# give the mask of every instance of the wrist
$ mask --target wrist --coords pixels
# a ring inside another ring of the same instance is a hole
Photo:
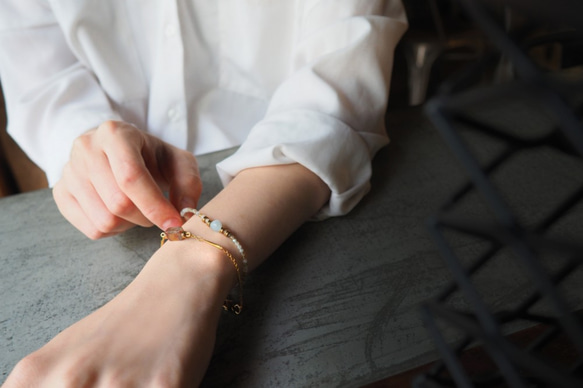
[[[204,243],[191,239],[180,241],[172,241],[165,244],[155,253],[144,269],[148,276],[163,277],[165,282],[172,285],[175,294],[186,304],[196,305],[198,310],[220,311],[223,302],[237,281],[236,271],[228,257],[221,251]]]

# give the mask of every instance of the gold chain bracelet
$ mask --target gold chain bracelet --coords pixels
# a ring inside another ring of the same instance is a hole
[[[230,252],[220,245],[193,234],[190,232],[186,231],[181,227],[172,227],[161,233],[161,247],[167,241],[179,241],[187,239],[193,239],[197,241],[205,243],[223,252],[230,260],[235,268],[238,280],[239,298],[239,304],[230,299],[225,300],[223,307],[224,310],[233,312],[234,314],[238,315],[242,312],[243,304],[242,280],[240,270],[236,260]]]
[[[217,220],[212,220],[207,216],[201,213],[196,208],[190,208],[186,207],[181,210],[180,214],[184,219],[187,213],[191,213],[201,219],[210,229],[214,231],[222,234],[231,240],[239,252],[241,256],[242,260],[242,279],[244,283],[246,279],[248,274],[248,262],[245,251],[242,245],[232,232],[224,227],[221,221]]]

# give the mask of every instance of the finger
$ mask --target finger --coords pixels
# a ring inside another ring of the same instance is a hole
[[[104,233],[99,231],[85,214],[83,210],[79,205],[77,201],[73,196],[61,189],[61,186],[58,182],[53,189],[53,196],[60,212],[71,224],[85,235],[91,239],[94,240],[117,234],[118,233]]]
[[[117,184],[121,190],[133,203],[147,219],[160,228],[164,230],[170,227],[181,225],[181,219],[178,212],[164,196],[161,190],[148,170],[142,156],[142,149],[143,144],[135,144],[135,142],[108,142],[104,149]]]
[[[196,208],[202,191],[202,183],[196,159],[191,153],[181,150],[168,147],[167,153],[169,154],[166,159],[168,168],[163,171],[166,181],[169,182],[170,192],[170,199],[177,209],[182,209],[186,207]]]
[[[65,218],[78,229],[91,239],[96,239],[113,235],[131,228],[132,224],[111,214],[107,209],[91,185],[85,180],[75,178],[75,174],[69,164],[64,169],[63,177],[57,184],[53,190],[53,195],[59,209]]]
[[[104,205],[111,214],[132,224],[139,225],[145,227],[149,227],[153,225],[141,212],[132,201],[118,186],[110,165],[108,160],[105,154],[99,153],[92,164],[89,168],[89,173],[93,187],[100,198]]]
[[[58,355],[57,360],[44,377],[42,386],[53,387],[94,387],[98,384],[102,370],[99,360],[105,350],[85,345],[81,347],[68,341],[62,346],[52,349],[47,346],[43,347],[41,351],[54,358]]]
[[[85,168],[81,171],[77,171],[72,166],[69,173],[65,173],[63,181],[67,186],[70,193],[76,200],[85,215],[98,231],[104,234],[120,233],[129,229],[135,225],[123,219],[110,212],[93,185],[86,177]],[[102,168],[109,168],[109,165]]]
[[[37,351],[29,355],[23,359],[15,366],[2,386],[2,388],[12,388],[33,387],[40,386],[45,380],[46,374],[51,365],[50,359],[49,361],[39,355]]]
[[[89,234],[93,236],[104,235],[123,232],[134,225],[127,222],[108,209],[103,199],[112,194],[104,189],[104,183],[99,187],[103,192],[98,192],[93,181],[93,176],[103,176],[94,172],[107,172],[110,168],[109,164],[95,139],[97,130],[91,130],[75,140],[71,155],[71,160],[65,167],[63,171],[62,185],[63,191],[68,193],[75,199],[78,206],[83,212],[85,217],[81,214],[77,214],[77,219],[85,219],[95,226],[96,231]],[[116,192],[117,186],[112,178],[108,187],[109,191]],[[89,231],[87,226],[84,231]]]

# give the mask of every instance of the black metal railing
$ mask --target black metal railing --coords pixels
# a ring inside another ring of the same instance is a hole
[[[502,1],[505,12],[528,13],[519,27],[511,29],[487,1],[459,0],[468,15],[487,37],[493,49],[491,53],[442,86],[440,93],[426,104],[426,112],[467,173],[469,181],[451,195],[428,224],[432,236],[453,277],[453,281],[437,296],[422,306],[422,316],[442,358],[431,370],[415,379],[415,387],[499,387],[583,387],[583,324],[568,291],[569,281],[583,281],[583,240],[562,232],[560,227],[567,221],[581,225],[577,214],[583,214],[583,78],[579,72],[560,67],[550,70],[539,64],[530,53],[534,48],[548,45],[576,47],[582,42],[583,13],[579,13],[580,24],[571,24],[582,4],[576,0],[546,1],[520,1]],[[560,166],[572,166],[579,171],[569,175],[566,185],[556,183],[557,173],[550,172],[546,182],[544,175],[536,183],[552,193],[537,208],[537,215],[524,215],[516,204],[523,199],[512,199],[512,190],[505,190],[505,184],[512,186],[521,177],[499,179],[503,171],[531,171],[557,158]],[[524,284],[515,295],[502,296],[508,303],[501,307],[487,298],[481,287],[495,287],[479,281],[484,272],[507,267],[517,269]],[[496,105],[510,116],[513,104],[526,104],[531,114],[543,116],[536,131],[527,123],[508,126],[496,119],[490,120],[475,114],[476,109]],[[510,63],[514,73],[512,81],[484,86],[478,83],[487,68],[501,59]],[[464,364],[464,352],[478,345],[489,357],[492,367],[476,372]],[[539,335],[524,346],[518,346],[507,336],[510,332],[536,325],[543,327]],[[569,357],[549,357],[544,350],[554,341],[570,347]],[[483,204],[484,214],[470,215],[464,208],[464,203],[475,197]],[[561,62],[575,67],[576,61],[570,59]],[[562,18],[560,12],[570,13]]]

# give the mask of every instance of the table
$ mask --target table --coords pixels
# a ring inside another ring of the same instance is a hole
[[[219,325],[216,350],[202,386],[213,387],[335,386],[357,387],[435,360],[436,352],[418,313],[418,305],[442,289],[451,278],[426,230],[424,222],[465,178],[461,169],[421,110],[412,108],[391,112],[388,121],[392,143],[375,157],[371,192],[349,216],[304,224],[264,265],[251,274],[245,287],[246,311],[239,318],[225,314]],[[48,189],[0,199],[0,383],[19,359],[41,346],[60,331],[111,299],[133,279],[159,244],[159,230],[135,228],[119,236],[92,242],[74,229],[60,216]],[[201,203],[208,201],[221,188],[213,165],[232,151],[203,155],[199,160],[204,187]],[[503,292],[516,287],[516,277],[505,267],[490,275],[497,288],[485,290],[501,305],[512,300],[512,294]],[[521,208],[527,214],[530,210],[530,200],[542,201],[554,191],[529,193],[517,182],[515,190],[525,198]],[[583,296],[583,281],[572,293]],[[581,171],[568,171],[565,167],[565,179]],[[525,171],[525,178],[535,171]]]

